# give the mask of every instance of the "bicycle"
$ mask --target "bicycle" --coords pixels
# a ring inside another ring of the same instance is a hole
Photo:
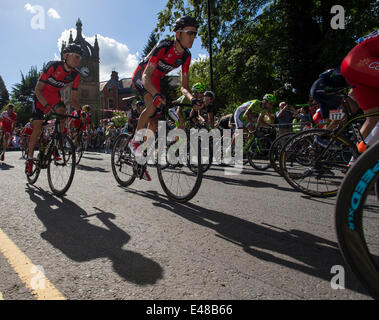
[[[164,191],[171,200],[182,203],[188,202],[195,196],[199,189],[202,181],[203,171],[198,169],[196,170],[190,169],[192,151],[197,147],[195,166],[201,164],[200,142],[198,138],[191,146],[191,141],[187,141],[185,148],[186,156],[184,163],[170,161],[167,153],[159,155],[158,139],[155,139],[155,147],[153,151],[155,155],[153,164],[157,169],[159,181]],[[143,165],[137,162],[128,145],[132,135],[127,133],[122,133],[116,139],[112,150],[111,159],[112,172],[116,180],[121,186],[126,187],[130,186],[137,178],[142,180],[148,165],[152,165],[145,162]],[[169,126],[170,120],[167,107],[163,107],[150,118],[164,119],[166,125],[166,129],[173,129]],[[180,143],[180,139],[176,142],[167,142],[167,135],[165,135],[165,147],[168,149],[177,147]],[[171,154],[176,154],[176,152],[171,152]]]
[[[379,299],[379,254],[378,239],[379,221],[378,217],[379,213],[379,141],[367,149],[359,158],[349,171],[342,183],[337,196],[335,211],[335,228],[338,240],[339,247],[345,260],[350,266],[356,276],[366,288],[373,298]]]
[[[82,130],[82,125],[84,124],[82,119],[80,116],[80,124],[79,129],[76,129],[76,133],[72,134],[71,138],[74,143],[75,147],[76,157],[76,165],[80,165],[79,164],[84,153],[87,148],[87,141],[88,141],[86,132]]]
[[[272,144],[275,139],[274,137],[274,133],[271,129],[260,127],[253,131],[253,135],[246,143],[243,148],[244,154],[247,150],[247,157],[249,164],[257,170],[264,171],[271,167],[271,164],[269,160],[269,155],[270,149]]]
[[[50,188],[54,195],[60,196],[65,194],[70,187],[72,183],[75,171],[76,156],[75,151],[75,146],[71,139],[68,136],[61,133],[60,120],[67,118],[77,118],[77,117],[52,113],[56,118],[54,129],[53,133],[48,138],[44,137],[44,131],[42,131],[39,141],[39,152],[37,158],[33,159],[34,168],[31,174],[26,172],[27,179],[29,184],[34,185],[38,179],[39,176],[42,169],[47,169],[47,175]],[[48,124],[47,117],[43,124],[44,127]],[[68,178],[64,180],[63,179],[65,173]],[[63,182],[59,183],[58,179],[62,178]]]
[[[272,167],[277,173],[281,175],[282,174],[280,168],[279,161],[281,152],[283,147],[288,140],[297,134],[297,133],[293,132],[289,132],[282,135],[275,139],[270,148],[269,155],[269,157],[270,163]]]
[[[342,99],[342,106],[346,116],[345,124],[341,124],[333,131],[325,129],[314,129],[302,132],[290,139],[283,147],[280,158],[280,166],[283,176],[290,185],[297,190],[305,194],[316,197],[331,197],[336,195],[339,187],[348,169],[349,162],[352,157],[359,158],[359,153],[355,145],[363,140],[360,134],[359,127],[359,122],[367,117],[379,115],[379,112],[354,116],[348,103],[348,98],[347,94],[340,94],[347,88],[338,88],[332,94],[339,94]],[[339,113],[340,116],[334,120],[342,120],[342,113]]]

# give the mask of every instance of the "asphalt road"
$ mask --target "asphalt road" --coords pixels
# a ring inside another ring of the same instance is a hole
[[[153,181],[135,181],[131,187],[126,189],[118,186],[112,174],[109,154],[87,152],[77,168],[72,186],[63,199],[53,196],[48,186],[46,170],[42,171],[40,178],[34,186],[28,186],[24,172],[24,161],[20,159],[20,152],[8,152],[5,163],[0,164],[0,229],[22,254],[42,270],[45,277],[66,299],[178,299],[252,300],[257,299],[371,299],[345,263],[338,248],[334,227],[334,208],[335,198],[323,199],[310,198],[295,191],[271,169],[261,173],[249,167],[239,176],[225,176],[223,167],[215,167],[206,174],[199,192],[189,204],[179,204],[168,200],[161,187],[155,171],[150,169]],[[17,264],[22,264],[21,260],[12,264],[0,249],[0,300],[37,299],[36,295],[18,273]],[[343,280],[345,289],[332,289],[331,282],[333,277],[332,268],[337,265],[343,266],[345,271]]]

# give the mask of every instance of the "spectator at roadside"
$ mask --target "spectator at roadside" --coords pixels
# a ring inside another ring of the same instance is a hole
[[[298,112],[293,106],[289,106],[287,102],[281,102],[279,105],[280,109],[281,110],[276,112],[276,122],[278,125],[279,130],[278,132],[279,136],[280,136],[287,133],[292,132],[292,123],[294,116],[296,116]]]

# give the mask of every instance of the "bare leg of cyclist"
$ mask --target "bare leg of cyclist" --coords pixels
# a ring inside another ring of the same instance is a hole
[[[362,126],[360,131],[363,138],[364,139],[367,137],[374,128],[379,120],[379,116],[373,116],[371,117],[367,117],[363,125]],[[367,110],[364,111],[364,114],[367,114],[375,112],[379,112],[379,107],[378,107],[376,108],[375,108]]]
[[[40,136],[42,132],[42,128],[43,120],[34,120],[33,123],[33,131],[30,137],[29,143],[28,146],[28,159],[33,159],[34,151],[35,148],[37,144],[38,139]]]

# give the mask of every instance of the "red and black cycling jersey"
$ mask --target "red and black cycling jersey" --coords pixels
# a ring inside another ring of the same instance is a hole
[[[42,94],[50,106],[56,105],[61,99],[60,90],[71,83],[72,83],[72,90],[78,90],[80,79],[80,73],[77,69],[73,69],[68,73],[64,68],[64,61],[51,61],[44,67],[43,72],[39,79],[39,81],[44,83],[45,85],[42,90]],[[35,96],[36,107],[42,110],[45,110]]]
[[[173,40],[160,40],[152,50],[140,63],[136,69],[133,74],[133,82],[135,83],[137,79],[141,79],[143,72],[148,65],[152,65],[156,66],[156,69],[152,75],[151,80],[153,85],[160,91],[160,82],[161,78],[178,67],[182,66],[182,75],[188,74],[191,60],[191,53],[187,48],[182,54],[178,54]]]

